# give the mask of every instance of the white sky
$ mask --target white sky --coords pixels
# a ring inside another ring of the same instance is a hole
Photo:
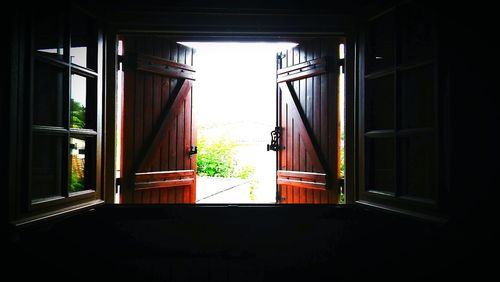
[[[294,43],[205,43],[182,42],[181,44],[192,47],[197,50],[195,54],[196,81],[194,85],[194,113],[196,114],[198,126],[206,126],[216,123],[223,124],[247,121],[268,124],[273,128],[275,123],[276,75],[276,53],[294,46]]]

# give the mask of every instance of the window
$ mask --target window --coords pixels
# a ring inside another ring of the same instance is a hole
[[[30,131],[29,170],[30,174],[27,197],[29,210],[51,207],[58,208],[68,203],[74,204],[99,199],[100,189],[99,181],[100,145],[101,70],[102,44],[101,35],[94,18],[82,9],[74,6],[41,11],[34,11],[31,20],[31,31],[27,42],[30,52],[29,61],[30,77],[28,93],[31,130]]]
[[[435,19],[433,11],[424,5],[408,2],[390,9],[367,21],[364,31],[361,53],[363,59],[360,68],[361,81],[360,90],[360,149],[363,162],[360,168],[361,175],[358,199],[366,203],[425,213],[439,213],[441,196],[438,190],[439,173],[438,168],[439,155],[438,140],[438,119],[439,101],[436,52],[437,48]]]

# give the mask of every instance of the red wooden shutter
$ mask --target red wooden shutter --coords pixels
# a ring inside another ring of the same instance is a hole
[[[339,171],[339,93],[338,88],[339,70],[339,45],[343,40],[340,38],[310,40],[280,54],[277,69],[278,97],[278,124],[281,129],[280,147],[278,154],[277,182],[278,186],[278,202],[291,204],[302,203],[327,203],[334,204],[338,203],[339,197],[338,177]]]
[[[190,154],[191,146],[196,144],[196,139],[192,116],[192,83],[194,79],[193,56],[193,49],[160,37],[147,36],[127,36],[123,38],[124,53],[123,57],[124,85],[122,112],[121,190],[123,203],[194,203],[196,198],[196,155]]]

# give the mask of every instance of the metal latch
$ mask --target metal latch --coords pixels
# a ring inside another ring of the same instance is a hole
[[[191,156],[197,154],[197,146],[191,146],[189,153],[189,158],[193,157]]]
[[[281,136],[281,128],[279,127],[275,127],[275,130],[271,131],[271,144],[267,144],[267,151],[274,150],[272,151],[276,151],[281,150],[281,145],[278,144],[280,136]]]

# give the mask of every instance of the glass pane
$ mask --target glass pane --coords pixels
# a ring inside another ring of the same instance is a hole
[[[64,137],[58,136],[52,136],[33,134],[33,141],[32,164],[32,173],[31,196],[32,200],[62,195],[63,172],[64,164],[64,160],[67,155],[67,149],[66,142],[63,142]]]
[[[69,193],[76,192],[86,190],[93,189],[94,185],[93,179],[95,168],[95,164],[92,157],[95,153],[94,146],[95,142],[91,139],[75,138],[70,138],[71,166],[71,171],[69,187]]]
[[[63,69],[55,67],[51,65],[36,61],[35,60],[34,73],[33,109],[33,123],[37,125],[60,126],[64,126],[63,117]]]
[[[79,75],[72,74],[71,79],[71,125],[72,128],[86,128],[86,118],[87,96],[87,78]]]
[[[367,183],[367,189],[372,191],[395,192],[394,179],[394,142],[392,138],[367,138],[366,141],[367,171],[366,175],[368,176]]]
[[[365,121],[366,131],[381,129],[394,129],[394,75],[384,76],[384,77],[366,80],[365,91],[366,98],[365,111]]]
[[[394,66],[395,42],[395,17],[393,12],[390,12],[368,23],[369,26],[367,31],[366,44],[366,71],[367,73]]]
[[[431,200],[436,198],[436,175],[435,171],[436,167],[435,162],[435,155],[434,144],[432,135],[428,135],[426,136],[414,136],[407,138],[401,139],[402,147],[401,145],[403,166],[404,167],[402,180],[403,184],[402,194],[408,196],[416,197]]]
[[[93,20],[87,15],[78,9],[75,8],[71,17],[71,63],[96,70],[97,54],[96,55],[97,47],[97,31]]]
[[[73,128],[81,128],[96,129],[96,100],[97,80],[94,78],[89,78],[75,74],[72,74],[71,79],[71,115],[70,126]]]
[[[404,5],[400,8],[399,19],[401,30],[401,63],[409,63],[433,57],[433,53],[435,45],[435,25],[433,17],[433,11],[421,3],[415,3],[419,1],[413,1],[412,3]]]
[[[433,127],[434,123],[435,110],[434,95],[434,69],[432,64],[424,67],[402,72],[401,75],[401,97],[402,109],[401,114],[402,122],[401,124],[403,128],[412,128]]]
[[[62,60],[64,52],[64,28],[63,19],[60,13],[46,10],[47,11],[38,11],[35,15],[33,24],[34,34],[34,47],[36,51],[42,52],[55,58]]]

